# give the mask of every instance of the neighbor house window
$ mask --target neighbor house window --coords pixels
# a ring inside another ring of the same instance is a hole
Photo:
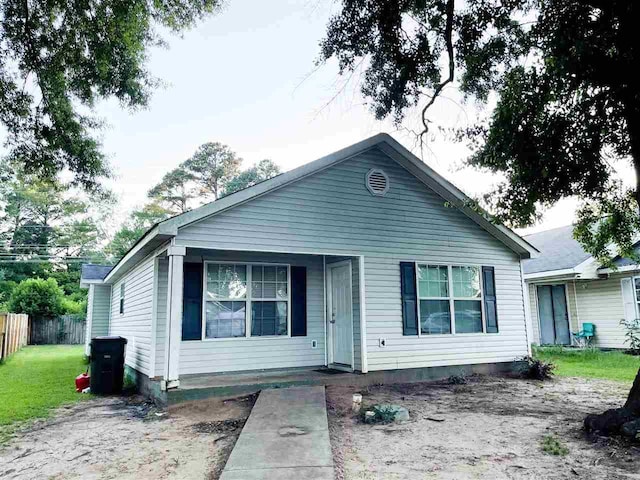
[[[480,266],[417,265],[417,276],[419,304],[420,334],[483,333],[482,294]]]
[[[125,284],[123,281],[120,286],[119,310],[119,314],[124,314],[125,304]]]
[[[253,336],[287,336],[289,331],[290,289],[289,267],[285,265],[239,264],[206,263],[205,275],[206,279],[205,310],[205,338],[227,338]]]

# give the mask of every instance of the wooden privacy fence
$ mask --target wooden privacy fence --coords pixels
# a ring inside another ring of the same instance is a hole
[[[4,313],[0,313],[0,360],[4,360],[21,348],[26,345],[28,340],[29,322],[28,315],[24,314]]]
[[[29,344],[33,345],[54,344],[83,344],[85,340],[85,336],[86,320],[75,315],[65,315],[57,318],[49,319],[33,319],[31,323],[29,339]]]

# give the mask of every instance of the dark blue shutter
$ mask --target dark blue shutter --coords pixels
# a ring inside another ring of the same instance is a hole
[[[291,313],[292,317],[291,322],[291,336],[307,336],[307,288],[306,267],[293,266],[291,269]]]
[[[416,284],[416,278],[415,263],[411,262],[400,262],[401,284],[402,309],[403,325],[403,335],[418,335],[417,295]]]
[[[203,263],[184,263],[183,304],[182,340],[201,340],[202,334],[202,311],[203,273]]]
[[[483,284],[484,290],[485,315],[486,321],[486,333],[498,333],[498,322],[496,296],[495,279],[494,267],[487,266],[483,266],[482,269]]]

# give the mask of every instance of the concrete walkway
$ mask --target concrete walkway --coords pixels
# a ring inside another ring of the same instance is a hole
[[[334,474],[331,448],[329,438],[324,386],[262,390],[222,473],[221,480],[247,480],[266,479],[275,480],[302,479],[333,480]]]

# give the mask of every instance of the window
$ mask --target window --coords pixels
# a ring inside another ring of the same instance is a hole
[[[125,284],[123,281],[120,286],[120,291],[119,308],[119,312],[121,315],[124,314],[125,298]]]
[[[458,266],[451,267],[452,272],[455,324],[455,331],[458,333],[480,333],[483,331],[482,318],[482,295],[480,283],[480,267]]]
[[[205,338],[217,338],[244,337],[246,333],[247,265],[223,264],[208,264],[206,274],[205,317]]]
[[[251,275],[252,297],[251,336],[287,335],[288,311],[288,270],[286,266],[253,265]]]
[[[420,265],[418,268],[418,288],[420,315],[420,330],[422,334],[446,334],[451,333],[451,323],[449,293],[449,275],[447,266],[431,265]]]
[[[419,306],[420,334],[483,333],[483,320],[481,274],[479,266],[417,265],[417,275]]]
[[[290,292],[289,267],[284,265],[238,264],[206,263],[205,275],[206,279],[206,289],[204,297],[205,330],[203,338],[228,338],[254,336],[285,336],[289,334],[289,320]]]

